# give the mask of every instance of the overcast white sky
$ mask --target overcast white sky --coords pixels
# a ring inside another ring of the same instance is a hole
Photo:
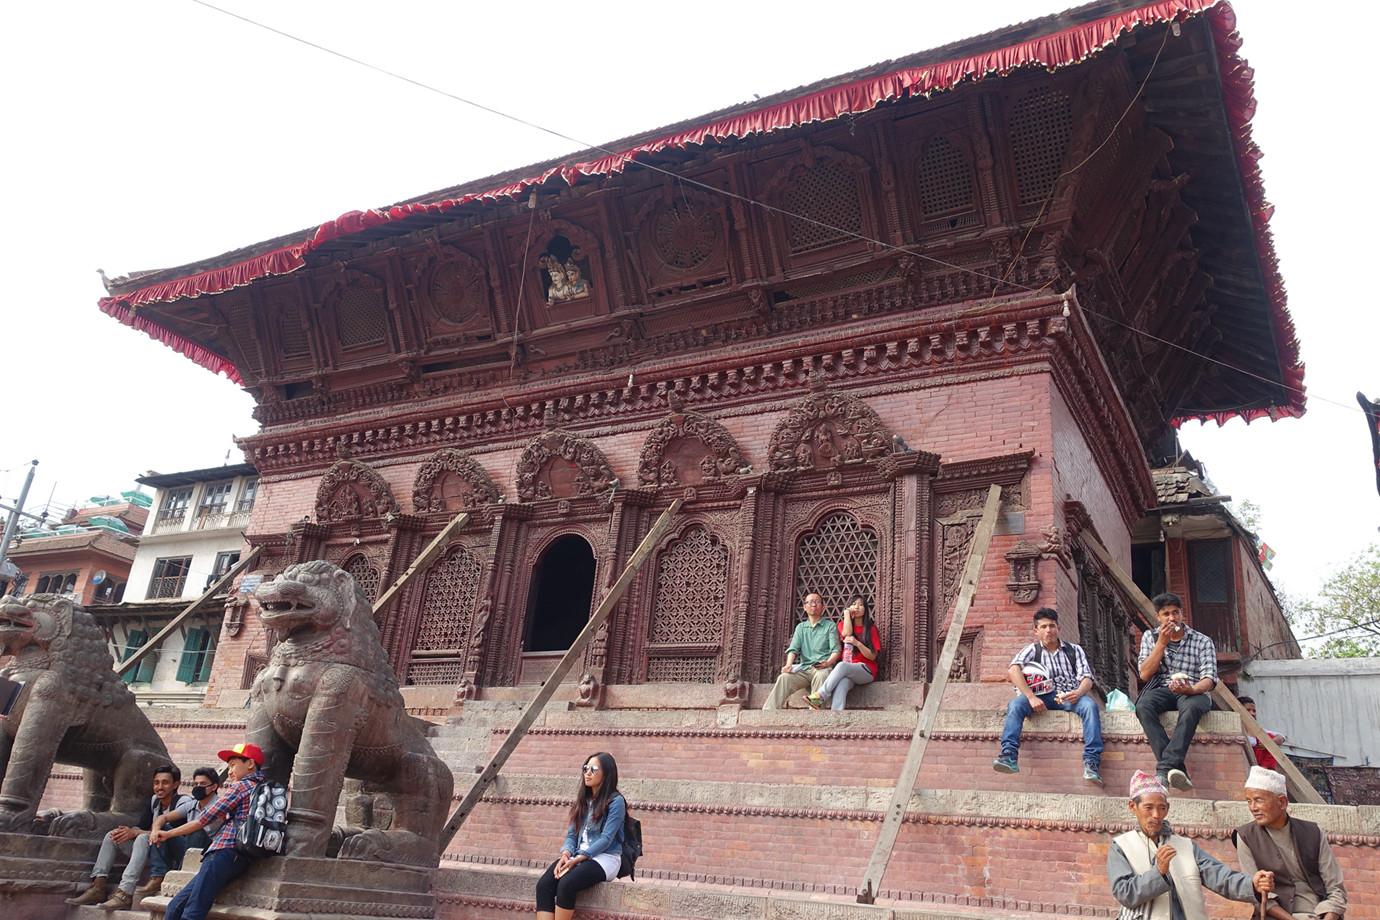
[[[250,399],[240,389],[98,312],[98,266],[111,274],[184,264],[334,218],[568,152],[573,145],[321,53],[187,0],[8,4],[0,15],[6,218],[3,223],[5,349],[0,371],[10,425],[0,445],[0,497],[14,501],[29,459],[41,461],[30,505],[69,504],[131,488],[135,475],[219,465],[237,436],[254,432]],[[616,5],[224,0],[224,8],[594,144],[1066,8],[1059,0],[993,0],[964,4],[898,2],[833,5],[772,2]],[[1342,18],[1281,0],[1239,0],[1234,4],[1256,82],[1255,126],[1282,267],[1308,370],[1309,411],[1303,420],[1186,428],[1182,440],[1207,465],[1219,490],[1262,506],[1264,539],[1278,550],[1274,580],[1288,591],[1310,593],[1330,568],[1377,539],[1380,509],[1366,428],[1352,394],[1380,397],[1380,314],[1372,302],[1374,183],[1363,179],[1372,149],[1370,56],[1346,37],[1376,34],[1380,16],[1372,4],[1349,4]]]

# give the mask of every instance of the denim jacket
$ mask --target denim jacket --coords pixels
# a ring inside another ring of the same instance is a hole
[[[562,850],[573,855],[584,855],[590,857],[606,853],[612,855],[621,854],[623,830],[626,811],[626,802],[622,795],[618,793],[609,804],[607,813],[597,834],[592,836],[586,848],[577,850],[579,833],[573,823],[569,828]],[[586,812],[585,825],[591,821],[592,803]]]

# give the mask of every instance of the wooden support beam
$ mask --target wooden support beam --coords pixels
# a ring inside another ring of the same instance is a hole
[[[997,524],[1001,495],[1001,485],[994,484],[990,487],[983,514],[969,551],[955,608],[912,740],[872,855],[859,888],[857,901],[866,904],[874,903],[890,858],[915,785],[958,649],[967,614],[978,586],[986,554]]]
[[[405,571],[379,598],[372,607],[372,613],[376,617],[416,573],[426,568],[444,549],[453,533],[465,525],[471,516],[468,512],[461,512],[446,525],[409,566]]]
[[[121,674],[136,666],[142,659],[160,647],[161,643],[189,617],[225,587],[240,573],[257,560],[262,552],[262,547],[255,547],[224,575],[205,591],[203,595],[175,616],[170,623],[161,630],[148,642],[123,661],[116,664],[114,668],[116,675]]]
[[[1313,804],[1325,804],[1321,796],[1287,756],[1250,715],[1222,681],[1218,680],[1212,692],[1214,699],[1240,716],[1245,732],[1261,739],[1261,743],[1276,758],[1281,772],[1285,775],[1290,794],[1295,801]],[[1127,597],[1136,605],[1151,624],[1158,624],[1156,613],[1150,601],[1091,533],[1084,531],[1079,537],[1083,542],[1104,565]]]
[[[662,514],[634,552],[623,572],[602,600],[583,629],[538,691],[504,741],[481,772],[444,827],[438,845],[440,851],[444,851],[468,816],[497,777],[502,767],[555,693],[566,675],[576,663],[632,582],[637,571],[650,556],[656,545],[672,524],[683,503],[683,499],[677,499]]]

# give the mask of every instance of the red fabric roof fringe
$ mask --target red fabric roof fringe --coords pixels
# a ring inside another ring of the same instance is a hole
[[[1020,67],[1038,65],[1053,70],[1081,62],[1116,41],[1121,34],[1139,26],[1206,13],[1213,31],[1236,154],[1245,187],[1272,308],[1272,320],[1287,385],[1300,387],[1303,370],[1268,227],[1272,209],[1265,201],[1257,163],[1261,154],[1251,139],[1249,123],[1255,109],[1252,84],[1253,71],[1237,54],[1241,46],[1234,13],[1226,0],[1164,0],[1127,12],[972,57],[870,77],[673,134],[595,160],[547,169],[542,174],[494,189],[430,203],[416,203],[347,213],[319,226],[311,239],[223,268],[140,289],[128,295],[101,299],[102,311],[153,336],[206,367],[240,381],[230,361],[137,314],[130,307],[218,293],[262,278],[302,268],[306,254],[335,239],[417,215],[442,213],[476,200],[516,197],[558,175],[572,186],[582,177],[619,174],[639,155],[782,129],[869,111],[885,101],[948,90],[965,80],[1006,74]],[[1273,412],[1259,409],[1181,417],[1221,422],[1236,414],[1250,419]],[[1301,391],[1274,414],[1298,416],[1304,411]]]

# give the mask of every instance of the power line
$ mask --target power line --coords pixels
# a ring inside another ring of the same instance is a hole
[[[1043,293],[1048,287],[1035,288],[1009,279],[1010,269],[1001,277],[967,267],[952,264],[924,253],[876,239],[856,231],[840,227],[725,189],[719,188],[645,161],[638,161],[626,152],[586,141],[353,56],[204,0],[190,0],[198,5],[329,55],[514,123],[620,160],[627,166],[644,168],[717,196],[725,197],[794,220],[804,221],[832,232],[885,250],[910,256],[952,271],[960,272],[995,284],[993,295],[1000,287],[1035,294]],[[1360,408],[1307,392],[1304,388],[1269,378],[1162,338],[1110,316],[1088,309],[1079,305],[1085,312],[1104,318],[1149,339],[1175,348],[1187,354],[1273,386],[1362,415]],[[1144,90],[1172,30],[1166,26],[1166,34],[1150,68],[1135,95],[1112,129],[1118,127]],[[1082,161],[1059,175],[1060,180],[1083,167],[1110,141],[1110,135]],[[1025,241],[1012,260],[1013,268],[1024,249]],[[1046,207],[1054,194],[1053,187],[1044,203]]]

